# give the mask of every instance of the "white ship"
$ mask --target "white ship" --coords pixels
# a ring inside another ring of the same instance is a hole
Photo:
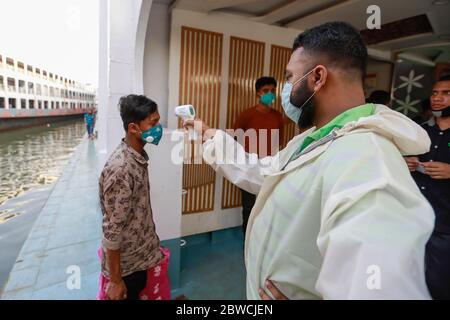
[[[87,109],[96,107],[96,96],[95,89],[88,85],[85,85],[63,76],[46,70],[40,67],[33,66],[0,53],[0,131],[20,127],[29,126],[56,121],[73,117],[80,117]]]

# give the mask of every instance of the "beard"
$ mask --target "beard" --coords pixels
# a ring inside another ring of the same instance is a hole
[[[305,103],[314,93],[314,91],[308,89],[306,81],[301,84],[301,86],[291,95],[291,102],[294,106],[298,106],[302,108],[302,112],[299,119],[297,124],[300,129],[307,129],[313,126],[313,122],[315,114],[315,110],[313,102],[314,99],[309,100],[305,105]]]

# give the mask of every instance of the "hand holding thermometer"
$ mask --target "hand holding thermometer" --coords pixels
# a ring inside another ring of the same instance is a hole
[[[195,110],[193,106],[191,105],[182,105],[175,108],[175,115],[182,119],[183,121],[186,120],[194,120],[195,118]],[[197,140],[197,134],[192,127],[188,129],[189,135],[189,140]]]

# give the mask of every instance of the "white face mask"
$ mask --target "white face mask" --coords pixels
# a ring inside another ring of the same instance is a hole
[[[450,116],[450,106],[447,107],[441,110],[437,111],[432,110],[432,112],[433,116],[438,117],[446,117]]]
[[[282,106],[286,114],[290,119],[296,123],[298,123],[303,110],[303,106],[310,101],[315,94],[316,90],[302,105],[302,106],[298,107],[294,105],[290,102],[292,90],[294,85],[301,81],[312,72],[314,68],[299,79],[292,84],[290,82],[286,81],[283,87],[281,98],[282,98]]]

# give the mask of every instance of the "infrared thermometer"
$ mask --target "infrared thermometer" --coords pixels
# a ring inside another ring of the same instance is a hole
[[[183,120],[194,120],[195,118],[195,110],[193,106],[191,105],[180,105],[182,106],[177,106],[175,109],[175,115]],[[197,140],[197,134],[194,130],[194,128],[189,127],[188,130],[189,136],[189,140]]]

